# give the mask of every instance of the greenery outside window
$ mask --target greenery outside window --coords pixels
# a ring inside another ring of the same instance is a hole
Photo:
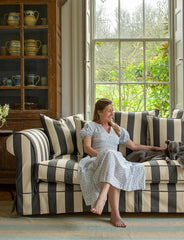
[[[93,0],[92,3],[93,14],[92,15],[92,26],[94,27],[91,36],[93,62],[92,63],[92,89],[94,89],[93,96],[94,101],[102,97],[107,97],[113,100],[114,110],[131,111],[139,111],[148,110],[156,108],[160,109],[160,116],[168,117],[170,112],[171,86],[171,74],[170,62],[172,49],[171,38],[171,1],[169,0],[103,0]]]

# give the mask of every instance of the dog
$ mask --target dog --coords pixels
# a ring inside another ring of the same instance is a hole
[[[165,142],[167,145],[166,149],[163,153],[163,151],[159,151],[145,150],[134,151],[127,155],[126,159],[129,161],[134,162],[138,162],[142,163],[147,161],[156,160],[166,160],[167,163],[170,163],[170,160],[178,160],[179,163],[181,167],[184,167],[184,146],[182,142],[179,142],[167,140]]]

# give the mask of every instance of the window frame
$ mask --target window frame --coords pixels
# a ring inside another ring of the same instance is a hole
[[[175,97],[174,99],[175,93],[174,72],[174,4],[172,0],[168,0],[169,13],[169,20],[168,18],[169,26],[169,37],[163,38],[128,38],[104,39],[99,39],[95,38],[95,24],[93,24],[95,19],[95,0],[94,1],[90,1],[91,17],[91,23],[90,27],[91,35],[91,50],[90,48],[91,53],[91,57],[90,61],[91,65],[91,78],[90,76],[91,82],[90,86],[91,94],[91,100],[89,104],[90,106],[90,112],[93,112],[96,97],[95,96],[96,84],[103,84],[105,83],[101,83],[95,82],[95,43],[99,41],[105,42],[112,41],[118,42],[120,48],[121,43],[124,42],[130,42],[134,41],[141,42],[145,45],[146,42],[157,41],[159,42],[164,41],[168,41],[169,47],[169,82],[164,82],[164,84],[169,84],[170,94],[169,100],[170,104],[170,114],[171,116],[171,111],[175,105]],[[121,76],[119,73],[118,82],[119,83],[106,83],[109,84],[118,84],[119,86],[119,91],[121,94],[121,88],[122,84],[133,84],[129,82],[125,83],[121,82]],[[145,77],[145,73],[143,82],[132,82],[135,84],[144,84],[144,86],[152,83],[150,82],[146,82]],[[144,94],[144,109],[146,106],[145,101],[146,95],[145,90],[146,92],[146,88],[145,87]],[[119,101],[119,111],[121,108],[121,101]],[[145,53],[144,56],[144,66],[146,66],[145,63]],[[154,84],[158,83],[157,82],[151,82]],[[119,69],[120,67],[120,60],[119,62]],[[88,113],[88,119],[89,117],[89,111]],[[162,83],[160,82],[159,82],[160,85]],[[145,68],[144,71],[146,71]]]

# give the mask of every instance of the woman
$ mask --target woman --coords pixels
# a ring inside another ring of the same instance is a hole
[[[113,110],[112,101],[106,98],[102,98],[96,102],[94,112],[93,121],[86,123],[80,134],[83,139],[84,147],[84,152],[88,154],[88,156],[82,159],[79,163],[79,179],[83,195],[86,205],[92,205],[91,212],[101,215],[108,196],[111,208],[111,223],[117,227],[126,227],[125,223],[120,216],[119,207],[120,190],[131,191],[145,188],[145,180],[144,165],[140,163],[132,163],[127,161],[117,149],[119,143],[127,145],[125,146],[133,151],[140,150],[149,150],[164,151],[165,148],[141,145],[136,144],[130,140],[128,132],[124,129],[112,122]]]

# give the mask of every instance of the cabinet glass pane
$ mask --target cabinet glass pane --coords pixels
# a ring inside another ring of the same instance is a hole
[[[21,94],[20,90],[10,89],[12,90],[8,89],[0,89],[0,105],[8,104],[10,105],[10,109],[15,110],[20,110],[21,108]]]
[[[20,68],[20,59],[0,59],[0,88],[6,86],[19,86],[21,85]]]
[[[48,109],[48,90],[46,89],[26,89],[25,92],[25,110],[33,110],[44,109]]]
[[[16,26],[20,25],[20,6],[18,5],[0,5],[0,25],[3,25]]]
[[[46,25],[47,23],[47,5],[45,4],[41,4],[43,5],[24,5],[24,24],[25,26],[34,25]]]
[[[47,86],[48,84],[47,80],[48,78],[48,60],[46,59],[25,59],[25,78],[24,85],[26,86],[30,85],[43,86]],[[30,78],[34,78],[34,79],[35,84],[30,84]],[[43,80],[44,78],[45,80],[45,81]],[[34,77],[33,76],[34,74]],[[38,80],[40,81],[37,81]]]

